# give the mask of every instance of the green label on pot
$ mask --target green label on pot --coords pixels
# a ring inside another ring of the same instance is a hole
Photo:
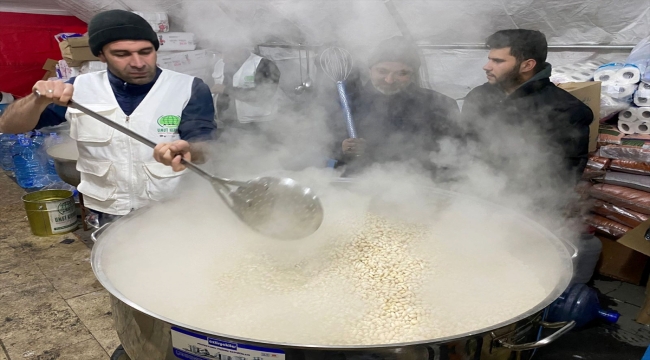
[[[57,234],[64,233],[69,231],[77,226],[77,217],[74,200],[72,197],[64,200],[47,202],[46,206],[49,217],[52,234]]]

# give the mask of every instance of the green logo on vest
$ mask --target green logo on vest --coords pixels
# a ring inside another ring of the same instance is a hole
[[[158,130],[159,133],[176,133],[181,120],[180,116],[172,115],[166,115],[158,118],[157,122],[160,127]]]

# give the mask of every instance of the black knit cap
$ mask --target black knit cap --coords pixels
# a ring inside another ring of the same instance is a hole
[[[401,62],[411,67],[415,70],[419,69],[421,63],[419,54],[417,48],[409,41],[404,37],[400,36],[396,36],[381,42],[369,58],[368,66],[371,67],[376,64],[382,62]]]
[[[149,40],[157,51],[159,47],[159,42],[156,33],[148,22],[140,16],[131,12],[123,10],[109,10],[96,14],[91,20],[88,27],[89,45],[93,55],[98,56],[104,46],[112,42],[122,40]]]

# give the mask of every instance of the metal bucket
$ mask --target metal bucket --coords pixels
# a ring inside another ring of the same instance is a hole
[[[25,208],[32,233],[37,236],[47,236],[66,233],[75,230],[78,225],[74,198],[73,193],[67,190],[44,190],[30,193],[23,196],[22,198]]]

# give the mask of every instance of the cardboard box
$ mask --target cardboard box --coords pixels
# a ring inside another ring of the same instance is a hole
[[[59,45],[63,59],[71,66],[79,67],[83,61],[98,61],[99,59],[93,55],[89,47],[88,41],[88,37],[84,36],[85,37],[77,37],[69,38],[60,42]]]
[[[42,80],[47,80],[53,77],[56,77],[56,66],[59,62],[56,60],[51,59],[47,59],[42,69],[46,71],[46,72],[43,77]]]
[[[562,83],[557,85],[574,96],[590,107],[594,115],[594,119],[590,127],[589,152],[594,152],[597,148],[597,143],[600,115],[601,82],[574,82],[570,83]]]
[[[599,236],[603,246],[600,259],[597,268],[598,273],[610,277],[633,284],[640,284],[648,260],[647,256],[628,247],[615,240]]]
[[[650,228],[650,220],[649,220],[642,223],[628,232],[616,242],[619,245],[624,247],[630,251],[645,256],[650,256],[650,241],[646,240],[645,236]],[[635,320],[639,323],[646,325],[650,325],[650,278],[646,285],[646,298],[644,304],[637,315]],[[648,258],[645,257],[645,261],[638,259],[637,260],[627,259],[630,263],[628,267],[645,267]],[[634,260],[638,264],[631,264]]]

